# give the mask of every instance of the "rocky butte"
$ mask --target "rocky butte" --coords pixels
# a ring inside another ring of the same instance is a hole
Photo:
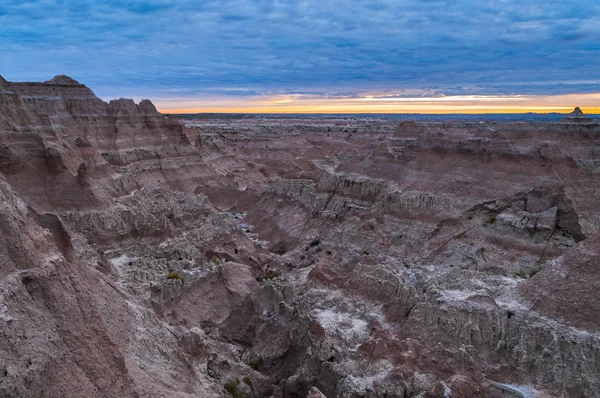
[[[580,111],[559,123],[400,122],[362,118],[286,119],[273,118],[178,120],[162,116],[149,101],[115,100],[105,104],[87,87],[63,75],[43,83],[13,83],[0,79],[0,397],[179,397],[330,397],[600,397],[600,124],[580,122]]]

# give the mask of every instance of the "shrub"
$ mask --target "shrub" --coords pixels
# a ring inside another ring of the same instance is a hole
[[[182,282],[184,282],[185,277],[175,272],[170,272],[169,274],[168,272],[167,279],[170,280],[179,280]]]
[[[210,259],[209,261],[213,263],[218,265],[220,261],[220,259],[215,255],[213,255]]]
[[[249,376],[246,376],[242,378],[242,381],[249,386],[252,386],[252,382]]]
[[[490,217],[489,217],[486,222],[489,224],[494,224],[496,221],[496,217],[494,216]]]
[[[469,215],[468,218],[468,220],[472,220],[473,219],[473,215]]]
[[[515,272],[515,276],[519,277],[523,279],[526,279],[527,277],[527,275],[523,269],[520,269],[516,274]]]
[[[317,246],[321,243],[321,240],[319,238],[315,238],[309,245],[310,248]]]
[[[252,358],[247,361],[246,364],[256,371],[260,371],[263,361],[263,358],[261,357],[255,357],[257,358]]]
[[[237,384],[239,384],[238,380],[234,381],[230,381],[225,383],[224,386],[225,390],[234,398],[243,398],[243,394],[238,390]]]
[[[364,255],[369,255],[369,250],[365,249],[364,249],[362,253]]]
[[[267,270],[269,271],[264,272],[261,276],[257,278],[257,281],[260,282],[264,280],[271,280],[275,278],[280,276],[280,275],[277,271],[271,270]]]
[[[455,235],[456,240],[457,239],[461,239],[463,237],[463,233],[458,233],[460,234]]]

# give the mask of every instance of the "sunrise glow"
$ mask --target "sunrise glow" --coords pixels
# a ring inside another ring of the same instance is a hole
[[[600,93],[589,94],[546,96],[458,96],[424,97],[367,96],[359,98],[306,98],[299,96],[293,98],[287,97],[228,99],[219,98],[200,100],[191,100],[179,99],[156,102],[160,112],[177,114],[186,113],[423,113],[427,114],[494,113],[568,113],[576,106],[580,106],[583,111],[589,114],[600,114]]]

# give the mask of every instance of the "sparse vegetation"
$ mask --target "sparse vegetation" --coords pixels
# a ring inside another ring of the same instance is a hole
[[[473,219],[473,215],[469,215],[468,218],[468,220],[472,220]]]
[[[362,253],[364,255],[369,255],[369,250],[365,249],[364,249]]]
[[[252,386],[252,382],[249,376],[246,376],[242,378],[242,380],[246,385],[251,386]]]
[[[277,271],[273,270],[266,270],[261,276],[257,278],[257,281],[260,282],[264,280],[271,280],[275,278],[280,276],[280,275]]]
[[[322,241],[318,238],[315,238],[309,245],[310,249],[311,248],[318,246],[321,242]]]
[[[184,283],[185,277],[176,272],[171,272],[167,274],[167,279],[170,280],[179,280]]]
[[[522,269],[520,269],[516,274],[515,272],[515,276],[518,277],[523,278],[521,279],[526,279],[527,277],[527,276],[526,272]]]
[[[463,233],[460,233],[456,235],[455,236],[456,239],[460,239],[463,238]]]
[[[261,357],[255,357],[257,358],[252,358],[247,361],[246,364],[256,371],[260,371],[263,361],[263,358]]]
[[[220,263],[220,259],[215,255],[213,255],[210,259],[209,261],[214,264],[217,265]]]
[[[239,384],[239,380],[235,380],[237,381],[230,381],[225,383],[224,386],[225,390],[234,398],[242,398],[243,396],[242,392],[238,389],[237,385]]]
[[[496,221],[496,217],[494,216],[490,217],[486,220],[487,225],[488,224],[494,224]]]

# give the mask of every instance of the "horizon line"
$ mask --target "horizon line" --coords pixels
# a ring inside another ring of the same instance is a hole
[[[324,114],[350,114],[363,115],[368,114],[391,115],[517,115],[515,114],[524,115],[528,114],[543,115],[569,115],[576,107],[572,107],[567,110],[551,108],[546,111],[534,111],[526,109],[496,110],[491,109],[481,110],[475,110],[429,111],[425,110],[416,112],[386,111],[369,110],[361,111],[346,111],[340,110],[336,111],[318,110],[283,110],[279,109],[267,110],[246,109],[234,108],[228,109],[224,108],[216,109],[205,108],[195,109],[157,109],[162,115],[184,115],[207,114],[250,114],[254,115],[269,114]],[[579,107],[585,115],[600,115],[600,108],[592,107],[594,108]]]
[[[600,93],[590,93],[578,95],[574,94],[552,96],[461,96],[393,98],[389,97],[329,98],[308,98],[289,96],[254,97],[247,99],[224,98],[204,99],[180,98],[157,100],[157,107],[162,113],[179,114],[210,113],[275,114],[443,114],[517,114],[537,113],[546,114],[552,113],[568,114],[578,107],[586,114],[600,114]]]

